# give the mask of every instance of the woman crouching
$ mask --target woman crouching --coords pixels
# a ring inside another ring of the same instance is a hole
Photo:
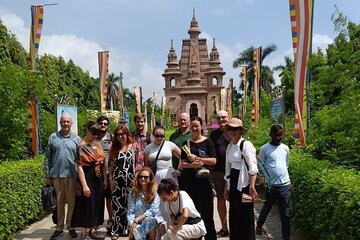
[[[169,226],[166,234],[161,238],[162,240],[173,239],[187,239],[202,238],[206,233],[206,229],[203,221],[192,200],[189,196],[185,191],[179,191],[179,187],[175,184],[174,180],[167,178],[161,180],[160,184],[157,191],[160,197],[165,203],[165,210],[170,216],[174,225]]]
[[[146,239],[155,240],[156,236],[156,231],[158,224],[164,221],[159,209],[160,199],[156,191],[157,186],[155,182],[154,175],[150,168],[144,166],[136,175],[132,183],[132,188],[130,196],[129,205],[127,216],[129,228],[129,238],[137,240],[144,240]]]

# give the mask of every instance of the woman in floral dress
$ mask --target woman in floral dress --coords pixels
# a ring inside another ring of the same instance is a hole
[[[112,144],[109,155],[109,177],[110,187],[112,191],[112,200],[113,216],[112,220],[113,224],[111,230],[111,239],[116,239],[120,236],[128,235],[127,213],[128,207],[128,199],[131,188],[131,183],[134,177],[135,170],[134,165],[134,154],[133,145],[134,141],[133,137],[125,125],[120,125],[115,129]]]

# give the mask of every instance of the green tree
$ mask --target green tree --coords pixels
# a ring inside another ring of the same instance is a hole
[[[253,64],[254,66],[253,55],[255,48],[252,46],[240,53],[238,58],[235,59],[233,63],[233,68],[238,68],[243,65],[247,65],[247,84],[248,88],[247,91],[249,97],[253,89],[254,73]],[[261,58],[260,62],[261,66],[261,72],[260,87],[267,91],[269,93],[271,90],[271,85],[275,83],[275,80],[273,76],[273,71],[267,66],[262,64],[264,59],[268,56],[273,52],[277,50],[277,46],[274,44],[262,48],[261,54]],[[243,90],[243,84],[241,80],[240,87]]]
[[[117,102],[118,97],[118,93],[120,80],[120,76],[116,76],[114,73],[110,73],[108,77],[108,81],[107,98],[107,106],[113,111],[115,106],[117,106],[118,100]]]

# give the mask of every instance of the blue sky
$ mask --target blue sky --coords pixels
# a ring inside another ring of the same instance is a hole
[[[166,67],[167,56],[170,46],[170,40],[174,39],[174,47],[180,60],[182,39],[190,38],[187,32],[189,28],[194,6],[199,26],[202,32],[200,36],[208,39],[208,50],[211,51],[212,37],[215,39],[225,73],[225,85],[230,77],[238,85],[240,69],[232,69],[232,63],[238,54],[250,46],[266,46],[272,43],[278,45],[278,50],[268,57],[263,63],[272,67],[284,63],[284,55],[292,56],[292,48],[288,0],[154,0],[52,0],[42,1],[22,0],[0,0],[0,18],[10,31],[15,34],[28,52],[29,46],[30,4],[58,3],[58,5],[45,7],[44,14],[44,23],[39,51],[40,56],[44,53],[63,56],[65,60],[73,59],[74,62],[95,77],[99,76],[97,52],[103,50],[110,50],[109,72],[124,73],[124,86],[132,90],[136,86],[142,86],[144,99],[152,96],[152,92],[157,91],[163,97],[164,80],[161,75]],[[323,49],[337,37],[330,17],[335,10],[335,5],[354,22],[360,24],[360,0],[315,0],[314,11],[313,46],[315,50],[319,47]]]

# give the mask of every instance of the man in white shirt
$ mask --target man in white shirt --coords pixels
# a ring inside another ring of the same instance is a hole
[[[265,222],[267,216],[276,200],[278,200],[282,227],[282,239],[286,240],[290,240],[290,222],[291,198],[291,192],[292,188],[288,172],[289,156],[289,148],[281,142],[283,134],[283,128],[279,125],[272,125],[270,133],[271,141],[261,147],[259,155],[260,159],[264,162],[266,170],[268,171],[271,181],[271,189],[266,194],[266,199],[257,221],[256,233],[261,235],[263,231],[262,227]]]

